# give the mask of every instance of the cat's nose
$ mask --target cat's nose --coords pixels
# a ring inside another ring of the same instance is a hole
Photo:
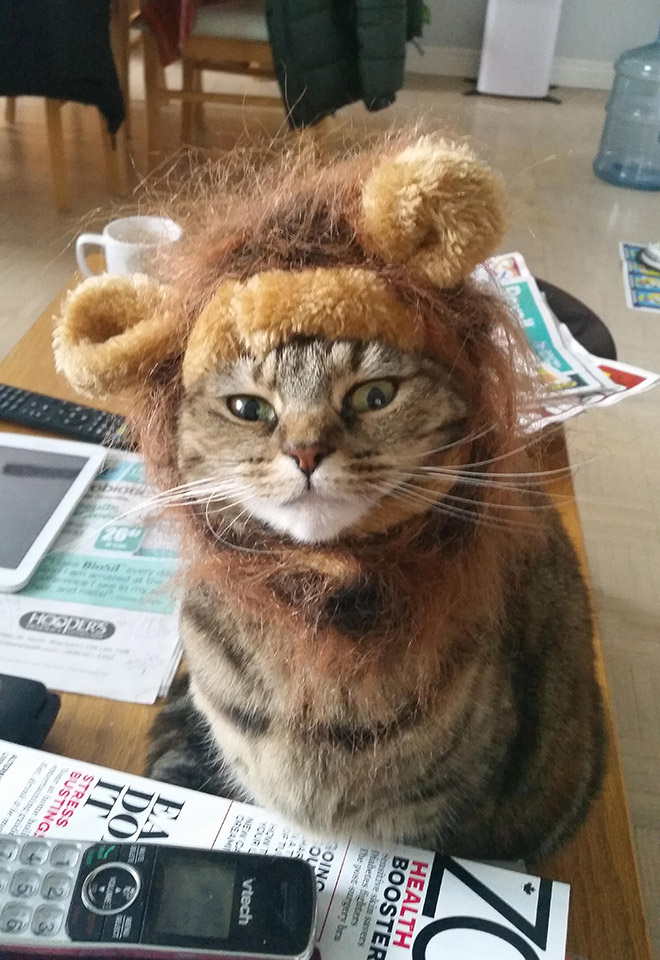
[[[311,444],[307,445],[297,444],[293,444],[285,447],[283,452],[295,460],[300,470],[309,477],[320,464],[324,458],[334,451],[328,445],[320,444]]]

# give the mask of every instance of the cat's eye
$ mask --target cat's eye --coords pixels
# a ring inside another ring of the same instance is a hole
[[[395,397],[398,388],[394,380],[382,379],[363,383],[354,388],[347,396],[345,402],[347,407],[351,410],[358,413],[376,411],[386,407]]]
[[[254,422],[259,421],[269,423],[273,422],[276,416],[275,411],[272,405],[262,398],[254,396],[244,395],[237,395],[227,398],[227,405],[230,411],[237,417],[245,420]]]

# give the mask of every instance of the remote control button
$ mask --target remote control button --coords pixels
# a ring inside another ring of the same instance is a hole
[[[10,881],[11,875],[10,871],[4,868],[0,868],[0,893],[4,891],[7,887]]]
[[[49,845],[44,842],[38,841],[25,843],[20,853],[20,862],[27,865],[34,866],[39,866],[45,863],[48,858],[49,850]]]
[[[118,913],[128,908],[137,898],[141,884],[140,876],[134,868],[128,865],[115,862],[97,867],[85,879],[81,892],[81,896],[84,904],[91,912],[106,916]]]
[[[73,868],[76,864],[79,858],[79,848],[73,844],[57,844],[52,851],[50,858],[50,864],[55,867],[66,868]]]
[[[5,907],[0,915],[0,931],[13,934],[19,934],[25,931],[29,924],[31,916],[31,910],[27,907],[23,905],[15,903],[9,903]]]
[[[63,912],[57,907],[46,905],[41,905],[35,912],[32,922],[32,931],[36,936],[51,937],[56,935],[60,930],[63,920]]]
[[[25,870],[19,870],[14,875],[11,882],[9,891],[12,896],[23,899],[32,897],[36,892],[39,886],[40,879],[39,874],[33,871]]]
[[[51,873],[46,876],[41,887],[41,894],[44,899],[51,900],[62,900],[67,898],[71,891],[71,880],[67,875]]]
[[[19,844],[18,841],[10,838],[0,839],[0,863],[9,863],[15,859],[19,848]]]

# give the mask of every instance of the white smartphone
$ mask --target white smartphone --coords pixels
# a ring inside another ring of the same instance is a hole
[[[15,592],[25,586],[74,509],[102,467],[107,451],[100,446],[66,440],[11,433],[0,433],[0,592]]]

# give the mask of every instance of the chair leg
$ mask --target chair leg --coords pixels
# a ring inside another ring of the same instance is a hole
[[[193,106],[193,110],[194,124],[197,129],[203,130],[205,127],[204,104],[202,101],[198,101]],[[196,93],[203,94],[203,71],[199,69],[195,71],[195,80],[193,88]]]
[[[127,139],[131,140],[131,124],[129,78],[130,46],[130,0],[113,0],[111,7],[111,19],[110,24],[111,44],[116,65],[117,73],[125,104],[125,126]]]
[[[5,121],[9,124],[14,124],[16,120],[16,97],[12,96],[7,96],[5,99]]]
[[[143,53],[147,124],[147,155],[146,172],[150,171],[155,164],[160,148],[160,93],[165,85],[164,72],[161,65],[157,43],[149,31],[145,30],[143,34]]]
[[[67,177],[67,169],[63,135],[61,111],[65,101],[45,99],[46,111],[47,139],[51,168],[51,175],[56,209],[60,212],[68,211],[70,204]]]
[[[184,58],[182,61],[182,89],[184,96],[182,100],[181,113],[181,142],[185,145],[191,144],[193,140],[193,103],[186,99],[185,94],[195,92],[195,67],[193,62]]]
[[[114,194],[123,195],[128,192],[127,146],[125,123],[121,126],[114,136],[109,135],[103,114],[99,113],[99,117],[106,167],[107,182],[109,191]]]

